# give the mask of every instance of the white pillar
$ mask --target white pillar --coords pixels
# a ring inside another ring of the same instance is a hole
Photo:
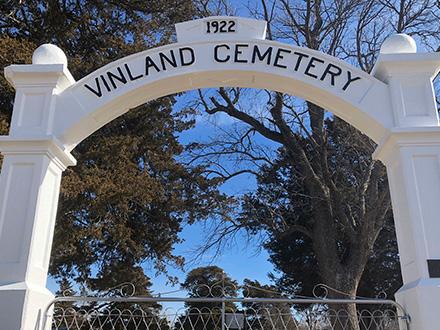
[[[11,330],[37,330],[41,314],[53,296],[46,288],[46,283],[56,215],[61,176],[63,171],[67,166],[75,164],[75,159],[51,136],[53,114],[55,110],[56,94],[74,82],[62,57],[57,59],[51,52],[41,55],[41,51],[47,51],[47,47],[39,48],[40,56],[34,56],[33,65],[21,65],[8,67],[5,71],[7,79],[12,83],[16,90],[14,108],[9,136],[0,138],[0,150],[4,156],[0,178],[0,329]],[[50,65],[44,60],[56,62]]]
[[[432,81],[440,70],[440,54],[420,54],[404,52],[388,52],[390,44],[402,37],[394,36],[383,45],[387,51],[380,55],[373,74],[388,84],[390,92],[395,123],[395,127],[379,145],[374,156],[386,165],[388,174],[404,285],[395,296],[411,317],[410,330],[438,330],[440,323],[440,202],[440,129]]]

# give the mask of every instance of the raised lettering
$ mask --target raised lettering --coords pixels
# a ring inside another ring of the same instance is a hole
[[[119,75],[117,75],[109,71],[107,73],[108,78],[114,89],[118,88],[117,87],[115,80],[125,84],[127,83],[127,80],[124,75],[121,68],[119,67],[117,67],[117,72],[118,70]]]
[[[222,63],[228,62],[230,59],[230,55],[226,55],[226,57],[222,59],[220,58],[218,52],[220,48],[227,48],[225,49],[230,50],[230,47],[226,44],[221,44],[223,45],[218,45],[214,47],[214,57],[215,61]]]
[[[111,90],[111,89],[106,80],[105,81],[105,77],[102,75],[100,75],[101,80],[103,81],[104,85],[106,88],[109,93]]]
[[[242,48],[246,48],[250,46],[246,44],[237,44],[235,45],[234,62],[239,63],[248,63],[248,60],[239,58],[239,56],[243,54],[242,50],[239,49]]]
[[[102,96],[102,92],[100,83],[98,77],[96,77],[95,80],[96,89],[94,88],[93,88],[87,84],[85,84],[85,86],[86,88],[97,96],[100,97]]]
[[[345,91],[350,85],[353,82],[361,79],[361,77],[356,77],[352,78],[352,75],[350,71],[347,71],[347,81],[343,87],[342,89]]]
[[[304,74],[314,78],[318,78],[318,76],[312,73],[310,73],[310,69],[314,68],[317,66],[313,63],[315,62],[324,63],[324,61],[320,59],[315,57],[311,57],[311,58],[305,70]]]
[[[302,60],[304,57],[307,58],[309,57],[309,55],[302,53],[298,52],[294,52],[294,54],[298,56],[298,58],[296,64],[294,68],[295,71],[298,71],[300,65]]]
[[[192,65],[195,61],[195,54],[193,49],[189,47],[182,47],[184,48],[179,48],[179,52],[181,64],[181,66],[187,66]],[[185,57],[185,52],[190,54],[189,55]],[[187,61],[184,60],[186,59]]]
[[[337,66],[332,64],[328,64],[328,65],[324,71],[324,72],[319,80],[324,81],[327,75],[330,75],[331,79],[331,85],[334,86],[335,84],[335,78],[336,76],[340,76],[342,74],[342,70],[341,68]],[[331,70],[334,69],[336,70],[336,72]]]
[[[146,62],[145,71],[145,75],[149,76],[149,71],[151,67],[155,67],[153,68],[158,72],[160,72],[160,70],[159,68],[151,58],[150,56],[147,56],[145,60]]]
[[[167,69],[166,63],[167,63],[173,67],[176,68],[177,66],[177,62],[173,50],[171,50],[170,53],[171,58],[168,57],[168,56],[161,52],[160,54],[159,52],[159,57],[161,62],[162,68],[165,72]]]
[[[283,57],[282,53],[289,54],[291,53],[291,51],[286,49],[279,48],[277,51],[274,62],[274,66],[282,68],[287,68],[287,66],[279,63],[279,60],[283,60],[284,59],[284,55]]]
[[[138,79],[143,77],[142,73],[137,76],[133,76],[129,67],[128,64],[124,64],[124,66],[130,80],[130,81],[134,81]]]
[[[266,51],[262,54],[259,49],[258,45],[255,45],[253,49],[251,62],[253,63],[257,62],[256,61],[257,56],[259,61],[264,61],[264,60],[267,56],[267,64],[268,66],[271,62],[271,58],[273,49],[272,47],[268,47]]]

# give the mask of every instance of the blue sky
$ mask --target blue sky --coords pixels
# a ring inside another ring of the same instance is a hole
[[[258,242],[249,240],[243,235],[236,238],[231,246],[222,250],[221,254],[216,256],[214,251],[208,252],[201,259],[193,260],[197,253],[197,247],[203,244],[211,226],[201,223],[185,226],[181,234],[183,242],[175,246],[175,254],[183,256],[190,261],[185,270],[186,272],[196,267],[211,265],[217,265],[224,269],[227,274],[240,283],[246,278],[259,281],[263,283],[269,283],[268,273],[275,273],[272,265],[268,260],[270,255],[263,249],[259,248]],[[205,142],[221,133],[222,130],[227,130],[237,122],[225,114],[207,115],[200,114],[196,118],[197,123],[193,129],[182,133],[179,139],[183,144],[194,142]],[[255,189],[257,184],[253,175],[243,174],[232,179],[223,185],[221,190],[230,195],[241,195]],[[169,291],[178,288],[178,286],[173,287],[167,284],[166,276],[162,275],[156,278],[152,277],[153,283],[152,290],[156,293]],[[187,92],[180,96],[177,101],[176,108],[181,108],[191,103],[197,96],[195,92]],[[169,268],[170,275],[178,277],[181,283],[184,280],[186,273],[174,268]],[[260,94],[251,92],[254,96]]]
[[[184,281],[187,272],[196,267],[211,265],[216,265],[223,268],[227,274],[240,283],[246,278],[259,281],[263,283],[269,283],[268,273],[274,272],[272,264],[268,261],[269,257],[268,252],[258,248],[258,244],[249,241],[243,237],[240,239],[236,239],[235,244],[222,252],[217,258],[213,259],[214,253],[207,253],[202,260],[190,263],[184,271],[172,267],[168,268],[169,275],[178,277],[180,283]],[[180,135],[180,140],[183,144],[195,141],[203,141],[218,127],[223,128],[234,123],[234,120],[223,114],[218,114],[214,118],[206,116],[198,116],[196,127]],[[206,229],[202,223],[183,227],[181,234],[183,242],[174,246],[174,255],[181,255],[188,260],[194,259],[195,251],[204,241],[206,234]],[[231,195],[242,194],[256,188],[255,179],[249,175],[241,175],[228,182],[222,187],[222,191]],[[165,275],[155,276],[155,271],[151,269],[146,269],[146,274],[151,278],[153,285],[151,289],[154,293],[165,292],[178,289],[180,285],[170,286]],[[238,0],[230,1],[236,15],[248,17],[249,13],[247,7],[253,2]],[[195,98],[195,92],[186,92],[178,99],[177,108],[184,106]],[[55,293],[58,289],[58,285],[53,278],[49,277],[47,285],[48,289]]]
[[[223,268],[225,272],[240,283],[246,278],[255,279],[263,283],[269,283],[267,273],[273,271],[272,265],[267,260],[269,255],[263,250],[256,254],[256,245],[248,244],[243,240],[238,240],[234,247],[224,250],[220,256],[212,260],[213,255],[208,253],[203,259],[196,262],[191,262],[188,268],[190,270],[195,267],[204,266],[214,264]],[[186,241],[176,246],[175,252],[192,259],[194,255],[194,247],[203,243],[204,229],[200,224],[186,227],[182,233],[182,237]],[[177,286],[173,287],[167,284],[167,278],[163,275],[153,279],[153,285],[152,290],[156,293],[169,291],[179,287]],[[170,268],[170,275],[178,277],[182,283],[185,277],[185,273],[174,268]]]
[[[178,278],[179,282],[183,282],[187,272],[196,267],[211,265],[216,265],[224,269],[227,274],[240,283],[246,278],[259,281],[263,283],[269,283],[268,273],[275,272],[272,265],[268,260],[269,254],[258,246],[257,242],[249,241],[244,235],[236,237],[232,244],[216,255],[215,251],[210,251],[204,254],[202,258],[196,258],[199,245],[203,244],[210,229],[209,221],[184,226],[180,236],[183,242],[175,245],[173,254],[183,256],[188,263],[184,270],[169,266],[168,271],[169,275]],[[195,118],[197,122],[194,128],[183,133],[178,137],[182,144],[206,141],[224,129],[226,130],[236,122],[226,115],[218,114],[214,116],[199,115]],[[222,186],[222,191],[230,195],[240,195],[255,189],[256,185],[255,179],[252,175],[243,174],[232,179]],[[173,286],[169,283],[165,274],[156,276],[155,271],[147,266],[145,270],[147,275],[151,278],[153,285],[151,289],[155,294],[179,289],[179,284]],[[176,109],[184,107],[197,97],[195,92],[188,92],[179,97],[176,105]],[[53,292],[57,292],[58,286],[54,279],[49,277],[47,287]]]
[[[273,267],[268,260],[269,257],[266,251],[258,249],[258,245],[254,242],[249,242],[243,237],[236,240],[234,245],[224,250],[217,258],[213,259],[213,253],[207,253],[203,258],[189,264],[184,271],[171,267],[168,269],[170,276],[176,276],[182,282],[185,277],[185,271],[191,270],[192,268],[214,264],[221,267],[233,278],[240,282],[247,278],[259,281],[263,283],[269,283],[268,273],[273,272]],[[207,228],[204,228],[202,223],[189,226],[185,226],[181,234],[182,243],[175,245],[174,255],[183,255],[187,260],[193,259],[197,247],[203,244]],[[233,124],[233,121],[225,115],[216,117],[213,121],[205,116],[199,116],[197,124],[195,128],[183,134],[180,138],[182,143],[187,143],[193,141],[202,141],[215,131],[215,126],[226,127]],[[242,175],[232,180],[223,186],[223,191],[229,194],[242,194],[255,188],[256,184],[254,179],[248,175]],[[151,277],[153,284],[152,290],[156,293],[170,291],[179,287],[168,285],[166,276],[162,275],[155,277],[155,271],[147,269],[147,275]],[[232,4],[237,8],[237,15],[249,16],[245,8],[248,3],[247,1],[232,0]],[[178,106],[184,106],[186,102],[194,96],[194,92],[190,92],[183,95],[179,100]],[[49,278],[48,287],[54,293],[57,289],[57,285],[53,279]]]

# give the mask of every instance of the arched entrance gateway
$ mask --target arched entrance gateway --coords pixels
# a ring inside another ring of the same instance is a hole
[[[5,75],[16,91],[10,134],[0,138],[0,149],[4,157],[0,181],[0,328],[7,330],[35,330],[37,326],[39,315],[54,296],[45,288],[61,177],[66,167],[76,165],[70,152],[80,142],[99,128],[137,105],[165,95],[199,88],[227,86],[269,89],[301,97],[328,109],[372,138],[379,145],[374,156],[386,165],[390,184],[404,283],[396,297],[412,317],[411,330],[438,330],[440,322],[438,307],[440,295],[440,219],[437,206],[440,199],[440,128],[432,81],[440,69],[440,53],[417,53],[414,41],[406,35],[391,36],[383,45],[380,56],[371,76],[335,58],[316,51],[265,40],[266,22],[235,17],[211,17],[176,25],[178,43],[138,53],[114,62],[76,82],[69,72],[65,54],[54,45],[44,45],[35,50],[32,65],[13,65],[5,68]]]

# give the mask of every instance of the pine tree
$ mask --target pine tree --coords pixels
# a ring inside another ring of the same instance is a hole
[[[173,244],[179,241],[178,235],[184,221],[191,221],[207,216],[214,207],[215,184],[201,176],[202,168],[185,166],[177,160],[184,149],[178,140],[179,133],[194,125],[189,112],[172,110],[176,97],[170,96],[146,104],[113,121],[79,144],[73,153],[79,164],[67,170],[63,177],[50,269],[50,273],[61,280],[66,278],[98,292],[130,280],[135,283],[138,294],[147,294],[150,281],[143,271],[146,263],[153,265],[157,271],[165,271],[167,262],[181,266],[184,260],[172,252]],[[10,64],[29,63],[32,52],[38,45],[49,42],[55,44],[65,51],[69,60],[69,69],[76,78],[80,78],[107,63],[121,57],[169,42],[173,37],[173,23],[189,19],[193,14],[193,3],[188,0],[165,0],[139,1],[125,0],[114,2],[101,0],[79,1],[58,0],[2,1],[0,5],[0,65],[4,67]],[[6,135],[11,112],[14,92],[4,79],[0,77],[0,130]]]
[[[182,284],[182,288],[188,291],[189,298],[213,298],[236,297],[238,293],[238,283],[227,275],[222,268],[215,266],[209,266],[196,268],[190,271]],[[217,330],[222,329],[221,323],[222,321],[222,309],[225,308],[224,312],[233,315],[236,311],[236,306],[230,302],[226,302],[224,307],[220,301],[211,302],[205,301],[200,302],[186,302],[186,312],[181,316],[176,324],[175,329],[201,330],[208,329]]]

